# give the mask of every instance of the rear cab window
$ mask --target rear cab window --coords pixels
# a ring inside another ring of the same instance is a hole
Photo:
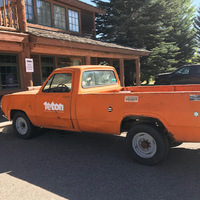
[[[57,74],[53,74],[49,80],[48,80],[43,89],[42,92],[55,93],[64,93],[69,92],[71,91],[72,83],[72,74],[70,73],[55,73]]]
[[[114,71],[110,70],[90,70],[92,71],[87,71],[83,72],[82,77],[82,83],[81,81],[82,88],[98,87],[103,86],[113,85],[117,84],[117,80]]]

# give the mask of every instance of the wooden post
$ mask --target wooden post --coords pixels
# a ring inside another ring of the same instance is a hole
[[[91,65],[91,57],[90,56],[86,56],[85,59],[85,65]]]
[[[8,1],[8,10],[7,8],[8,12],[8,17],[9,27],[12,27],[13,23],[12,25],[12,20],[11,7],[11,3],[12,2]]]
[[[52,22],[51,23],[52,27],[55,27],[54,18],[54,9],[52,1],[51,3],[50,1],[51,5],[50,3],[51,9],[51,15],[52,21],[51,19]]]
[[[23,78],[23,83],[22,85],[23,89],[27,90],[29,86],[30,87],[34,85],[33,84],[32,73],[30,72],[26,72],[25,58],[30,58],[30,50],[29,45],[28,43],[24,43],[23,46],[23,52],[21,54],[21,66],[22,74],[21,78]]]
[[[95,17],[96,19],[95,14],[95,12],[93,12],[93,23],[94,25],[93,30],[94,28],[93,34],[93,38],[96,38],[96,22]]]
[[[113,59],[111,59],[113,58],[109,59],[109,65],[112,66],[113,66]]]
[[[17,11],[18,17],[19,31],[22,32],[26,32],[27,28],[26,15],[25,7],[25,3],[24,0],[17,0]]]
[[[141,85],[140,74],[140,57],[139,57],[135,60],[136,66],[136,85],[139,86]]]
[[[125,87],[123,86],[125,86],[124,77],[124,59],[122,58],[120,58],[120,63],[119,61],[120,69],[120,78],[121,86]]]
[[[13,23],[13,27],[17,29],[20,27],[18,27],[19,25],[17,19],[17,11],[16,13],[17,7],[16,2],[13,2],[12,0],[11,4],[12,10],[13,14],[12,12]]]
[[[38,23],[37,20],[37,9],[36,0],[34,0],[33,3],[33,7],[34,19],[34,23],[37,24]]]
[[[2,26],[3,21],[2,14],[0,14],[0,26]],[[0,10],[0,12],[1,12],[1,11]]]
[[[6,28],[7,26],[7,21],[6,8],[5,0],[3,0],[3,24]]]

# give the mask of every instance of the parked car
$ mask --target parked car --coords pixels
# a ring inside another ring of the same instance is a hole
[[[186,65],[188,66],[184,66],[173,72],[160,74],[155,78],[155,85],[165,85],[182,84],[200,84],[200,65]]]

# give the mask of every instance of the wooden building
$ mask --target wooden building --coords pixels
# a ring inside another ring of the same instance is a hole
[[[95,27],[95,14],[100,13],[104,14],[104,11],[92,6],[77,0],[0,0],[0,95],[28,89],[27,87],[41,85],[48,76],[55,68],[75,65],[92,64],[98,64],[105,61],[116,67],[120,76],[121,85],[124,85],[124,60],[135,60],[136,66],[136,81],[139,86],[140,82],[140,57],[149,55],[149,51],[131,48],[109,43],[101,42],[96,40]],[[32,58],[34,65],[34,72],[27,72],[25,58]]]

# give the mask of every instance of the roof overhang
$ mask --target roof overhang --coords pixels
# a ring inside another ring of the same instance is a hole
[[[32,28],[28,28],[28,32],[30,35],[30,41],[32,44],[32,51],[36,52],[41,53],[41,48],[43,48],[43,50],[48,47],[47,51],[50,51],[51,47],[56,46],[57,46],[57,50],[61,50],[54,53],[58,53],[60,54],[64,53],[64,49],[63,50],[63,51],[60,49],[65,48],[69,48],[68,52],[74,53],[78,53],[83,56],[89,55],[93,55],[95,57],[107,57],[120,58],[122,57],[128,59],[132,59],[143,56],[147,56],[151,53],[149,51],[141,49],[137,49],[123,46],[111,43],[102,42],[97,40],[90,39],[82,37],[70,35],[66,33],[61,33],[50,31]],[[53,54],[53,50],[52,48],[52,52]],[[67,52],[66,50],[65,55]],[[44,47],[41,46],[46,46]]]

